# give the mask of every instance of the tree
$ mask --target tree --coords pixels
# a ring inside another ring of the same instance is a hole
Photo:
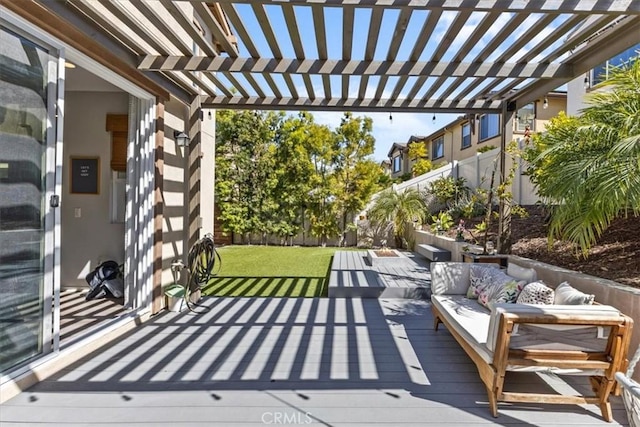
[[[216,130],[216,155],[217,161],[216,198],[219,202],[221,222],[225,231],[237,233],[246,241],[250,241],[251,233],[260,233],[264,238],[273,231],[274,211],[277,207],[273,195],[273,190],[278,183],[274,173],[275,166],[273,141],[275,125],[280,119],[273,113],[219,110],[216,114],[217,123]]]
[[[399,193],[391,189],[385,190],[379,194],[369,212],[369,217],[372,221],[380,224],[385,222],[389,222],[393,223],[395,241],[397,247],[405,247],[405,228],[407,223],[413,223],[415,220],[423,222],[426,217],[426,207],[422,196],[418,190],[413,188],[408,188],[403,192]]]
[[[351,112],[346,112],[335,132],[332,161],[333,165],[333,176],[334,190],[337,211],[340,218],[341,240],[341,245],[346,242],[349,215],[361,210],[377,188],[375,184],[378,178],[374,171],[377,165],[366,158],[373,154],[375,139],[372,134],[372,119],[368,117],[354,117]]]
[[[540,195],[554,205],[549,232],[550,241],[556,238],[567,240],[575,244],[583,256],[587,257],[588,251],[616,217],[629,215],[640,216],[640,60],[636,60],[625,66],[611,70],[610,79],[602,84],[604,90],[590,94],[587,98],[588,106],[580,117],[569,117],[562,114],[547,125],[545,134],[534,135],[534,145],[525,152],[531,166],[529,170],[533,182],[537,185]]]
[[[337,216],[335,210],[335,198],[332,194],[332,184],[331,180],[332,166],[332,161],[334,150],[334,135],[327,126],[311,123],[306,129],[303,142],[311,163],[312,171],[309,181],[309,189],[306,195],[307,201],[304,205],[304,211],[309,212],[310,230],[312,235],[317,236],[320,245],[325,246],[329,237],[336,236],[338,232]]]
[[[306,112],[302,112],[296,117],[290,117],[284,120],[276,133],[276,168],[277,184],[274,190],[274,197],[278,204],[277,215],[277,220],[274,231],[281,239],[282,243],[302,231],[304,236],[305,227],[304,220],[306,204],[308,199],[308,194],[312,187],[312,177],[314,173],[314,169],[308,149],[308,141],[312,134],[313,127],[317,126],[313,121],[313,116]]]
[[[413,161],[412,170],[412,175],[415,177],[431,171],[433,168],[432,164],[428,157],[426,145],[420,141],[413,141],[408,146],[408,153],[409,159]]]

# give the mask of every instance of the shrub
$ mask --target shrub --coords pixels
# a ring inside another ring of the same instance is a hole
[[[478,153],[482,153],[490,151],[497,148],[496,146],[492,145],[488,145],[478,148],[477,151]]]

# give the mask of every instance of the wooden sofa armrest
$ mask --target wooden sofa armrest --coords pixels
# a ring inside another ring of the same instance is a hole
[[[633,320],[611,306],[533,306],[518,304],[498,304],[493,308],[487,345],[494,353],[493,363],[499,371],[510,366],[542,366],[567,369],[600,369],[605,371],[605,376],[612,379],[616,371],[625,367]],[[584,339],[577,331],[590,329],[609,330],[601,339]],[[519,343],[513,344],[515,332],[524,334]],[[534,330],[528,338],[524,329],[528,327]]]

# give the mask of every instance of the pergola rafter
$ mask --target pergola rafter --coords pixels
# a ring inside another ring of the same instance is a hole
[[[66,7],[84,16],[138,57],[138,69],[146,73],[158,73],[193,95],[202,97],[202,106],[225,108],[304,109],[314,110],[351,109],[355,111],[482,112],[502,112],[505,104],[520,106],[537,99],[612,56],[640,42],[640,2],[627,0],[290,0],[279,2],[263,0],[141,0],[134,2],[115,0],[69,0]]]

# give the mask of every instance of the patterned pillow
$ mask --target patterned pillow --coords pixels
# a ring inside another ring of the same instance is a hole
[[[526,285],[516,300],[518,304],[527,304],[550,305],[554,304],[554,298],[555,294],[553,289],[549,287],[542,281],[536,281],[538,282],[533,282]]]
[[[478,297],[478,303],[490,309],[490,304],[497,303],[515,303],[518,297],[526,284],[526,281],[522,280],[517,280],[498,270],[498,274],[494,275],[493,281],[482,289]]]
[[[494,275],[501,271],[497,268],[474,264],[470,266],[470,285],[467,291],[467,298],[473,299],[477,299],[483,289],[494,281]]]

